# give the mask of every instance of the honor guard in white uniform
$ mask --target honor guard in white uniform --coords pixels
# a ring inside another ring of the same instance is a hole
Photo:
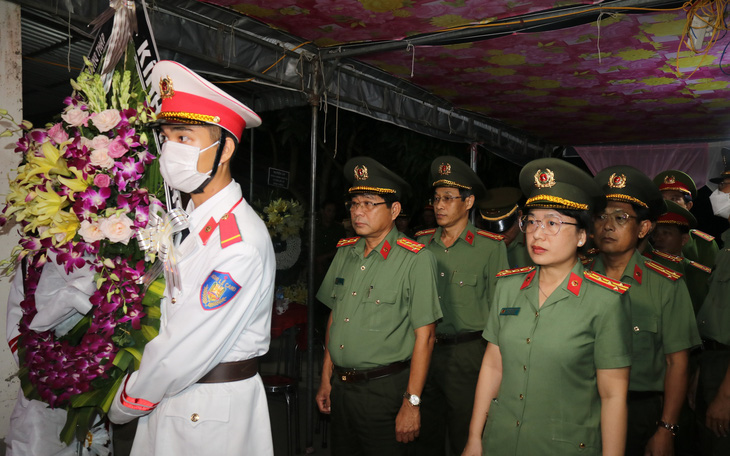
[[[178,63],[162,60],[154,67],[151,78],[162,100],[158,121],[164,141],[160,156],[160,167],[163,178],[170,187],[190,194],[191,199],[186,211],[189,215],[189,234],[176,249],[181,285],[179,289],[168,284],[163,301],[159,335],[146,346],[139,369],[125,379],[109,411],[109,419],[119,424],[140,418],[132,449],[132,455],[273,455],[273,449],[267,402],[261,379],[257,372],[257,358],[268,352],[275,272],[275,256],[269,235],[264,224],[242,196],[241,187],[231,178],[230,163],[244,128],[260,126],[260,118],[250,109]]]

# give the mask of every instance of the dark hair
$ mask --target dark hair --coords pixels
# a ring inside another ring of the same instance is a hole
[[[659,214],[654,213],[658,211],[653,211],[650,209],[642,206],[632,202],[630,204],[636,214],[638,223],[643,221],[648,220],[654,222],[658,219]]]
[[[556,209],[558,213],[575,219],[577,223],[576,229],[581,230],[585,230],[586,234],[589,235],[591,234],[593,226],[593,220],[591,211],[582,210]]]
[[[459,188],[459,193],[462,200],[462,201],[469,197],[470,196],[474,195],[474,194],[473,190],[469,189],[465,189]]]

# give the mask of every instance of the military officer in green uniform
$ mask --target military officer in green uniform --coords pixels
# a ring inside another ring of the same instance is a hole
[[[687,210],[670,200],[664,200],[667,207],[667,212],[659,216],[654,230],[651,234],[652,241],[650,250],[644,251],[643,255],[683,275],[692,299],[693,307],[696,313],[704,301],[707,291],[707,282],[712,269],[695,261],[690,260],[683,256],[682,247],[688,242],[690,229],[695,227],[697,223],[695,217]]]
[[[501,187],[487,190],[487,196],[478,202],[480,217],[479,224],[485,231],[504,236],[504,242],[507,247],[507,255],[510,268],[517,268],[533,264],[525,246],[525,234],[520,230],[519,220],[522,215],[519,203],[523,197],[520,189],[515,187]]]
[[[654,179],[654,183],[659,189],[664,199],[671,201],[690,211],[693,205],[693,201],[697,194],[696,186],[692,178],[687,174],[678,170],[669,170],[659,173]],[[694,261],[711,268],[714,264],[718,248],[714,236],[694,228],[690,229],[688,242],[683,247],[682,251],[684,256],[690,260]]]
[[[703,343],[703,349],[700,355],[700,370],[696,401],[701,452],[702,456],[723,456],[730,455],[730,300],[730,249],[724,248],[718,254],[715,267],[712,273],[707,297],[697,316],[698,327]],[[730,229],[722,234],[724,246],[730,246]]]
[[[415,456],[440,455],[448,454],[458,456],[465,447],[477,379],[486,344],[481,337],[499,271],[508,267],[506,248],[501,235],[479,230],[469,222],[469,215],[477,200],[484,197],[486,190],[480,179],[470,167],[456,157],[442,156],[432,161],[430,184],[434,190],[433,203],[438,228],[417,232],[417,240],[425,245],[437,260],[437,287],[444,316],[435,329],[437,340],[423,396],[421,435],[414,443],[410,453]],[[448,434],[448,452],[446,447]]]
[[[578,249],[586,243],[592,224],[591,212],[596,205],[606,205],[600,190],[587,173],[562,160],[550,158],[536,160],[527,164],[520,173],[520,185],[527,199],[521,225],[525,233],[529,253],[536,266],[501,271],[483,338],[488,342],[479,378],[465,456],[497,455],[526,456],[604,455],[615,456],[623,454],[626,431],[626,399],[629,377],[631,330],[627,304],[622,298],[629,286],[585,269],[578,257]]]
[[[404,236],[395,229],[395,221],[401,209],[401,201],[410,187],[405,181],[376,161],[366,157],[355,157],[345,164],[346,175],[352,184],[348,191],[350,199],[347,203],[356,237],[340,240],[338,250],[317,294],[319,300],[332,309],[327,325],[326,344],[320,387],[315,399],[321,412],[332,414],[332,453],[339,455],[405,455],[407,444],[418,436],[421,424],[420,401],[435,340],[435,322],[442,317],[436,286],[436,263],[433,255],[420,244]]]
[[[687,389],[689,351],[700,343],[688,290],[680,274],[640,255],[636,248],[640,240],[648,235],[652,225],[665,210],[665,203],[659,190],[647,176],[631,166],[613,166],[600,171],[594,179],[602,187],[608,201],[606,209],[595,217],[594,240],[600,251],[592,266],[593,270],[631,285],[628,294],[630,303],[633,333],[633,348],[628,400],[629,414],[626,455],[663,454],[674,454],[674,435],[680,431],[677,425],[680,412]]]

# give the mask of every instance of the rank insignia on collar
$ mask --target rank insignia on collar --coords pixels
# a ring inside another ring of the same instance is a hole
[[[538,169],[534,176],[535,187],[540,188],[548,188],[553,187],[556,183],[554,176],[554,172],[546,168],[545,171]]]
[[[609,177],[609,181],[608,183],[609,187],[613,188],[617,188],[621,189],[626,187],[627,179],[625,175],[621,174],[614,173]]]
[[[451,165],[448,163],[441,163],[438,169],[440,175],[447,175],[451,174]]]
[[[468,230],[465,237],[465,241],[471,245],[473,245],[474,236],[472,232],[469,230]]]
[[[635,264],[634,273],[633,272],[633,277],[640,285],[642,282],[642,271],[638,264]]]
[[[241,285],[235,282],[229,273],[213,271],[206,279],[201,287],[200,296],[201,304],[204,310],[213,310],[222,307],[233,299],[241,289]]]
[[[526,276],[524,281],[520,288],[520,289],[524,289],[530,285],[532,281],[536,274],[536,270],[534,270],[531,272]]]
[[[570,278],[568,284],[567,289],[576,296],[578,296],[580,292],[582,281],[582,279],[574,273],[571,272]]]

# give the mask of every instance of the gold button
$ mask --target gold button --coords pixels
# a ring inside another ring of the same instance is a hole
[[[175,304],[176,302],[176,298],[172,298],[171,301],[172,304]]]
[[[343,382],[346,381],[346,376],[342,375],[344,376],[341,376],[341,379]]]
[[[463,281],[460,281],[459,283],[460,287],[463,286]]]
[[[367,268],[363,265],[361,267],[362,272],[363,271]]]
[[[345,322],[349,322],[351,320],[349,318],[345,318],[344,320]]]
[[[377,303],[375,304],[380,304],[380,300],[379,299],[375,301]]]
[[[445,253],[449,253],[447,252],[450,250],[446,249],[444,251]]]
[[[520,400],[523,400],[524,399],[524,395],[522,394],[520,394],[519,397]]]
[[[342,349],[344,348],[344,345],[340,345],[339,348]]]
[[[518,420],[517,419],[516,426],[519,426],[520,425],[520,421]]]
[[[357,294],[357,293],[353,291],[352,294],[352,296],[356,296]]]
[[[579,446],[580,448],[584,448],[587,446],[583,443],[580,443]]]
[[[193,413],[190,418],[192,422],[197,422],[201,419],[200,418],[199,414],[195,413]]]
[[[633,330],[636,332],[637,332],[641,329],[637,326],[634,326]]]
[[[209,225],[205,227],[205,232],[210,232],[212,229],[213,228]]]
[[[530,344],[531,342],[531,338],[527,338],[526,340],[527,344]]]
[[[527,366],[525,365],[523,365],[523,370],[526,371],[527,370]]]
[[[443,273],[442,271],[440,274],[441,277],[444,277],[445,275],[444,271]]]
[[[228,213],[227,213],[223,215],[221,219],[222,220],[227,220],[229,215]]]
[[[538,317],[539,316],[539,312],[537,310],[535,313],[535,317]]]

